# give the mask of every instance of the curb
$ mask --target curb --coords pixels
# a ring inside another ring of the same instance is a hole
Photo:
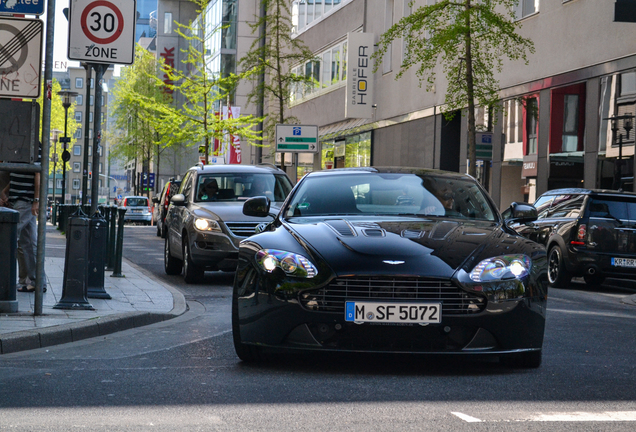
[[[12,333],[0,337],[0,354],[6,354],[58,345],[109,334],[134,328],[141,327],[175,318],[186,312],[187,305],[183,294],[175,288],[158,279],[144,269],[126,260],[127,264],[134,268],[156,283],[161,285],[171,293],[173,298],[173,309],[167,313],[158,313],[143,311],[113,314],[102,317],[83,320],[73,323],[52,326],[34,330],[25,330]]]
[[[629,305],[636,306],[636,295],[631,295],[627,297],[621,299],[621,303]]]

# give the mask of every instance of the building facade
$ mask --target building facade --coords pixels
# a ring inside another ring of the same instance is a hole
[[[480,125],[492,134],[492,157],[478,161],[478,176],[502,209],[514,201],[533,201],[541,192],[558,187],[632,188],[634,167],[634,140],[633,117],[636,113],[636,49],[631,41],[636,32],[636,23],[614,22],[614,2],[577,0],[520,0],[516,13],[522,27],[518,33],[534,42],[536,52],[528,56],[529,62],[505,62],[503,72],[497,76],[500,83],[501,109],[490,117],[481,109],[476,112]],[[292,113],[304,124],[318,125],[322,151],[305,163],[316,169],[350,166],[411,166],[467,172],[467,118],[460,112],[450,121],[441,114],[447,81],[440,67],[433,90],[427,92],[412,69],[396,80],[406,47],[402,41],[395,41],[374,74],[371,67],[360,70],[361,45],[373,50],[381,35],[393,24],[419,6],[433,4],[432,0],[392,0],[331,0],[319,1],[298,0],[293,2],[295,33],[316,55],[315,60],[295,66],[296,73],[313,77],[318,84],[312,88],[299,88],[292,96]],[[361,76],[365,83],[363,100],[358,100],[361,112],[352,109],[351,102],[361,97],[359,83]]]

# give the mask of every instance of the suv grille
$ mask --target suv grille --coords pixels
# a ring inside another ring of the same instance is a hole
[[[335,279],[327,286],[317,290],[307,291],[300,293],[300,302],[304,308],[312,311],[344,313],[345,306],[345,300],[361,299],[369,299],[379,301],[411,300],[430,301],[442,301],[442,314],[455,315],[466,315],[478,313],[484,310],[486,306],[486,298],[463,291],[447,280],[436,280],[414,277],[344,277]]]
[[[226,225],[230,231],[234,236],[243,237],[248,237],[255,234],[255,229],[261,222],[226,222]]]

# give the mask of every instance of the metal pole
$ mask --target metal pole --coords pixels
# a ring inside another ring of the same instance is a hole
[[[67,153],[67,145],[68,139],[67,134],[68,112],[69,107],[67,102],[63,103],[65,114],[64,128],[63,149],[64,149],[62,155],[63,168],[62,189],[62,204],[66,204],[65,198],[66,194],[66,169],[67,159],[66,161]]]
[[[39,200],[38,229],[36,264],[36,287],[34,301],[34,315],[42,315],[43,301],[43,287],[45,283],[44,260],[46,237],[46,206],[48,191],[48,184],[50,125],[51,113],[51,101],[44,95],[42,106],[42,144]],[[46,84],[52,80],[52,67],[54,40],[55,18],[55,0],[48,0],[47,7],[46,51],[45,56],[44,79]]]
[[[82,196],[80,210],[80,215],[84,211],[84,206],[87,202],[88,186],[88,163],[89,137],[90,121],[89,123],[90,103],[90,83],[92,72],[92,64],[86,63],[85,62],[84,67],[86,70],[86,91],[85,104],[86,108],[85,113],[84,147],[83,163],[82,192]]]
[[[103,92],[102,90],[101,81],[105,72],[110,65],[101,64],[94,65],[96,73],[95,82],[94,135],[92,162],[92,169],[96,173],[92,176],[91,183],[91,204],[90,211],[91,215],[96,214],[99,197],[99,164],[100,156],[98,151],[101,140],[101,101]]]

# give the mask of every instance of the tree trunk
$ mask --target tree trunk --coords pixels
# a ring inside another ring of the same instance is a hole
[[[467,153],[469,166],[468,167],[468,174],[476,178],[476,151],[475,144],[476,136],[475,131],[476,127],[475,122],[475,113],[474,90],[471,44],[472,32],[470,18],[471,0],[465,0],[466,17],[465,19],[466,31],[465,35],[466,51],[466,59],[465,57],[466,67],[467,97],[468,101],[468,126],[467,124],[468,140]]]

